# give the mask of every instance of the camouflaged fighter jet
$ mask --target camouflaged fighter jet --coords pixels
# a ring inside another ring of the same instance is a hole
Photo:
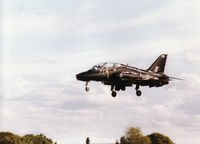
[[[177,79],[182,80],[182,79],[170,77],[164,74],[164,71],[167,58],[167,54],[161,54],[150,67],[146,70],[139,69],[128,65],[116,63],[109,63],[107,62],[95,65],[93,68],[85,72],[80,73],[76,75],[77,80],[86,81],[85,89],[88,93],[89,89],[88,84],[89,81],[100,81],[105,85],[111,85],[111,94],[114,98],[118,94],[114,91],[121,91],[119,90],[125,91],[126,87],[132,87],[133,84],[135,84],[136,94],[137,96],[141,96],[142,92],[139,90],[139,86],[143,86],[156,87],[160,87],[168,84],[170,80],[175,79]]]

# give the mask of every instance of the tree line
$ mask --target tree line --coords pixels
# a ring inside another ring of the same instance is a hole
[[[31,134],[27,134],[23,136],[21,136],[14,134],[10,132],[0,132],[0,144],[57,144],[57,143],[52,141],[51,139],[46,137],[46,136],[42,134],[36,135]]]
[[[140,128],[132,127],[130,127],[126,129],[124,135],[120,138],[120,142],[117,141],[116,144],[156,144],[175,144],[170,138],[162,134],[156,132],[149,135],[144,136]],[[46,137],[45,135],[41,134],[37,135],[29,134],[22,136],[17,135],[10,132],[0,132],[0,144],[57,144],[57,142],[53,142],[52,139]],[[90,144],[90,141],[88,137],[86,140],[86,144]]]
[[[175,144],[170,138],[162,134],[158,133],[156,133],[156,132],[149,135],[144,136],[142,133],[141,129],[140,128],[130,127],[127,129],[126,128],[125,135],[120,138],[120,144]]]
[[[142,133],[141,129],[139,128],[134,127],[130,127],[125,130],[125,135],[120,138],[120,142],[118,142],[118,139],[115,144],[175,144],[170,138],[162,134],[158,133],[156,133],[156,132],[149,135],[144,136]],[[89,137],[87,137],[86,142],[86,144],[90,144],[90,140]]]

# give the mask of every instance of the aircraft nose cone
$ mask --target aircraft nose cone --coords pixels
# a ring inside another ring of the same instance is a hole
[[[86,81],[88,81],[92,79],[93,78],[92,74],[93,76],[93,72],[91,70],[87,70],[89,71],[82,72],[76,75],[77,80]]]
[[[77,80],[84,80],[85,78],[85,72],[83,72],[76,75]]]
[[[81,79],[81,77],[80,73],[78,74],[76,74],[76,79],[79,80]]]

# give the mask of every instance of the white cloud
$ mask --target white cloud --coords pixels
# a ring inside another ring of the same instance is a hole
[[[187,73],[183,74],[185,73],[181,74],[181,77],[184,78],[184,81],[179,82],[178,87],[182,90],[186,91],[190,91],[191,93],[195,92],[199,92],[198,91],[200,87],[200,77],[199,75],[194,73],[190,73],[186,74]]]
[[[186,60],[191,63],[199,63],[200,61],[200,54],[198,53],[190,52],[186,52]]]

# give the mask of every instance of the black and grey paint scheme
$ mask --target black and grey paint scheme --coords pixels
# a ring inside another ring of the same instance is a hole
[[[110,63],[106,62],[99,64],[95,65],[93,68],[88,70],[88,71],[80,73],[76,75],[77,80],[85,81],[86,82],[85,89],[87,91],[89,91],[88,82],[91,81],[100,81],[105,85],[111,85],[111,93],[114,98],[118,94],[114,91],[121,91],[119,90],[125,91],[126,87],[131,87],[136,84],[135,90],[136,88],[136,94],[137,96],[141,96],[141,91],[139,90],[139,86],[160,87],[168,84],[170,80],[175,79],[179,79],[177,78],[170,77],[164,74],[164,71],[167,58],[167,54],[161,54],[156,60],[150,67],[146,70],[139,69],[125,64],[114,63]]]

